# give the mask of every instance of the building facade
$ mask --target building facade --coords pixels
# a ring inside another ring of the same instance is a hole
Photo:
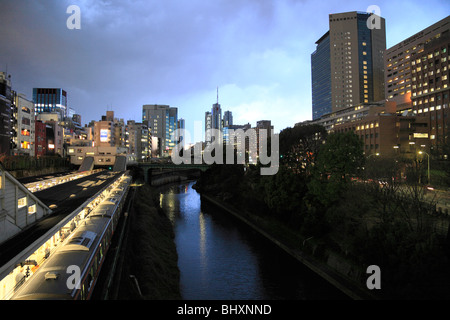
[[[401,156],[414,157],[418,150],[427,150],[429,146],[428,133],[428,123],[426,119],[418,117],[413,112],[396,113],[397,107],[395,102],[386,102],[382,108],[376,108],[367,116],[351,121],[346,121],[336,124],[333,129],[333,132],[343,132],[352,131],[359,137],[363,145],[364,154],[367,156],[373,155],[386,157],[403,155]]]
[[[450,118],[449,114],[450,94],[450,73],[449,69],[450,33],[450,25],[447,23],[447,29],[423,45],[422,49],[415,53],[411,53],[411,97],[414,113],[419,117],[427,120],[429,124],[429,139],[435,155],[448,159],[449,154],[443,154],[444,149],[440,150],[441,147],[449,143],[450,129]]]
[[[233,125],[233,119],[232,112],[230,111],[225,111],[223,119],[223,127],[230,126],[228,125]]]
[[[60,120],[67,116],[68,116],[67,99],[67,92],[60,88],[33,88],[33,101],[35,105],[35,113],[52,113],[57,112],[60,116]]]
[[[5,154],[9,155],[10,151],[11,141],[11,123],[12,111],[15,107],[11,89],[11,85],[10,78],[6,73],[0,71],[0,154]]]
[[[379,21],[379,28],[368,29],[367,24],[368,19],[373,18],[372,13],[358,12],[348,12],[329,15],[329,31],[317,41],[318,47],[312,57],[312,69],[314,73],[313,80],[313,94],[316,111],[315,120],[319,117],[322,112],[326,113],[327,107],[329,111],[328,99],[331,99],[331,111],[335,111],[364,103],[380,101],[384,99],[384,52],[386,48],[385,22],[384,18],[376,16]],[[329,55],[326,47],[329,42]]]
[[[312,119],[314,120],[318,119],[323,115],[332,112],[331,97],[331,81],[330,48],[330,43],[329,30],[316,42],[316,50],[311,55],[311,68],[312,90]]]
[[[167,105],[158,105],[143,105],[142,122],[147,125],[149,132],[151,132],[152,157],[166,157],[170,156],[172,150],[176,144],[174,134],[177,128],[178,118],[178,108]]]
[[[14,93],[14,98],[16,107],[13,112],[13,119],[14,117],[12,132],[12,149],[11,151],[13,155],[25,155],[34,156],[35,152],[35,120],[34,105],[32,101],[27,100],[23,94],[18,94]]]
[[[385,57],[385,98],[396,102],[399,110],[411,109],[412,78],[415,76],[411,72],[415,69],[416,62],[411,56],[420,54],[423,52],[425,44],[435,38],[439,38],[442,33],[448,31],[450,27],[450,16],[447,17],[417,33],[411,36],[399,43],[386,50]]]

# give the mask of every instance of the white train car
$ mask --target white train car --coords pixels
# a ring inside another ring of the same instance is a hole
[[[122,210],[128,191],[128,186],[131,178],[127,177],[110,194],[109,198],[101,202],[89,215],[74,232],[37,270],[31,277],[13,296],[10,300],[85,300],[90,299],[108,250]]]

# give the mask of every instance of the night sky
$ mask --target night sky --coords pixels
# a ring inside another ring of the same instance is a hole
[[[0,70],[11,74],[13,90],[24,94],[31,100],[33,87],[58,87],[68,91],[68,105],[82,116],[82,123],[86,124],[91,120],[100,120],[107,110],[113,110],[119,119],[142,121],[142,104],[166,104],[178,108],[178,117],[186,119],[186,129],[193,133],[194,121],[204,121],[204,115],[216,101],[216,88],[219,87],[219,101],[223,111],[232,110],[235,124],[250,123],[254,126],[258,120],[271,120],[277,131],[311,118],[311,80],[310,57],[315,48],[315,43],[328,29],[328,14],[352,11],[365,12],[370,5],[377,5],[386,21],[386,35],[388,48],[447,16],[450,11],[450,2],[446,0],[410,1],[358,1],[236,0],[132,0],[0,0]],[[79,5],[81,16],[81,29],[68,30],[66,23],[71,14],[66,12],[70,5]]]

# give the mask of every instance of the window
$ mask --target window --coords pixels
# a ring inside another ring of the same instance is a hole
[[[32,214],[36,213],[36,204],[34,204],[28,207],[28,214]]]
[[[18,208],[21,208],[27,205],[27,197],[23,197],[23,198],[18,199]]]

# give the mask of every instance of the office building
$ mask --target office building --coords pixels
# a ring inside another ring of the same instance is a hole
[[[311,58],[312,65],[313,93],[314,100],[313,111],[313,116],[316,120],[323,114],[330,110],[330,99],[331,101],[331,111],[335,111],[364,103],[376,102],[384,99],[384,62],[383,55],[386,48],[385,22],[384,18],[376,16],[379,21],[379,28],[368,29],[367,24],[368,19],[373,18],[372,13],[356,12],[329,14],[329,31],[322,36],[316,43],[317,47]],[[329,53],[327,48],[329,42]]]
[[[450,123],[449,109],[450,99],[450,74],[449,70],[450,32],[450,25],[447,23],[447,29],[424,44],[418,52],[412,53],[410,58],[411,70],[411,92],[412,108],[417,117],[427,119],[429,126],[429,138],[435,154],[448,159],[449,154],[443,154],[439,148],[449,143]]]
[[[312,95],[312,119],[314,120],[319,119],[322,115],[332,112],[331,97],[331,84],[330,43],[329,30],[316,42],[316,50],[312,53],[311,58]]]
[[[412,79],[414,76],[411,71],[415,69],[416,64],[412,64],[413,61],[412,56],[420,54],[423,52],[425,44],[432,40],[440,37],[442,33],[448,31],[450,27],[450,16],[447,17],[417,33],[409,37],[397,44],[386,50],[385,55],[385,98],[396,102],[398,110],[405,110],[411,108]]]
[[[178,108],[167,105],[156,105],[143,105],[142,122],[147,125],[152,137],[152,156],[162,157],[162,156],[166,157],[170,156],[172,150],[176,144],[175,137],[175,132],[177,128],[178,120]]]
[[[149,160],[150,156],[151,144],[150,146],[151,141],[147,126],[142,123],[138,123],[133,120],[128,120],[125,128],[126,132],[126,146],[128,149],[128,153],[135,155],[138,161],[144,161]]]
[[[233,119],[232,112],[230,111],[225,111],[223,118],[223,127],[224,127],[228,126],[233,125]]]
[[[63,120],[67,115],[68,110],[67,105],[67,92],[60,88],[33,88],[33,101],[35,105],[35,113],[58,113],[60,117],[59,120]]]

